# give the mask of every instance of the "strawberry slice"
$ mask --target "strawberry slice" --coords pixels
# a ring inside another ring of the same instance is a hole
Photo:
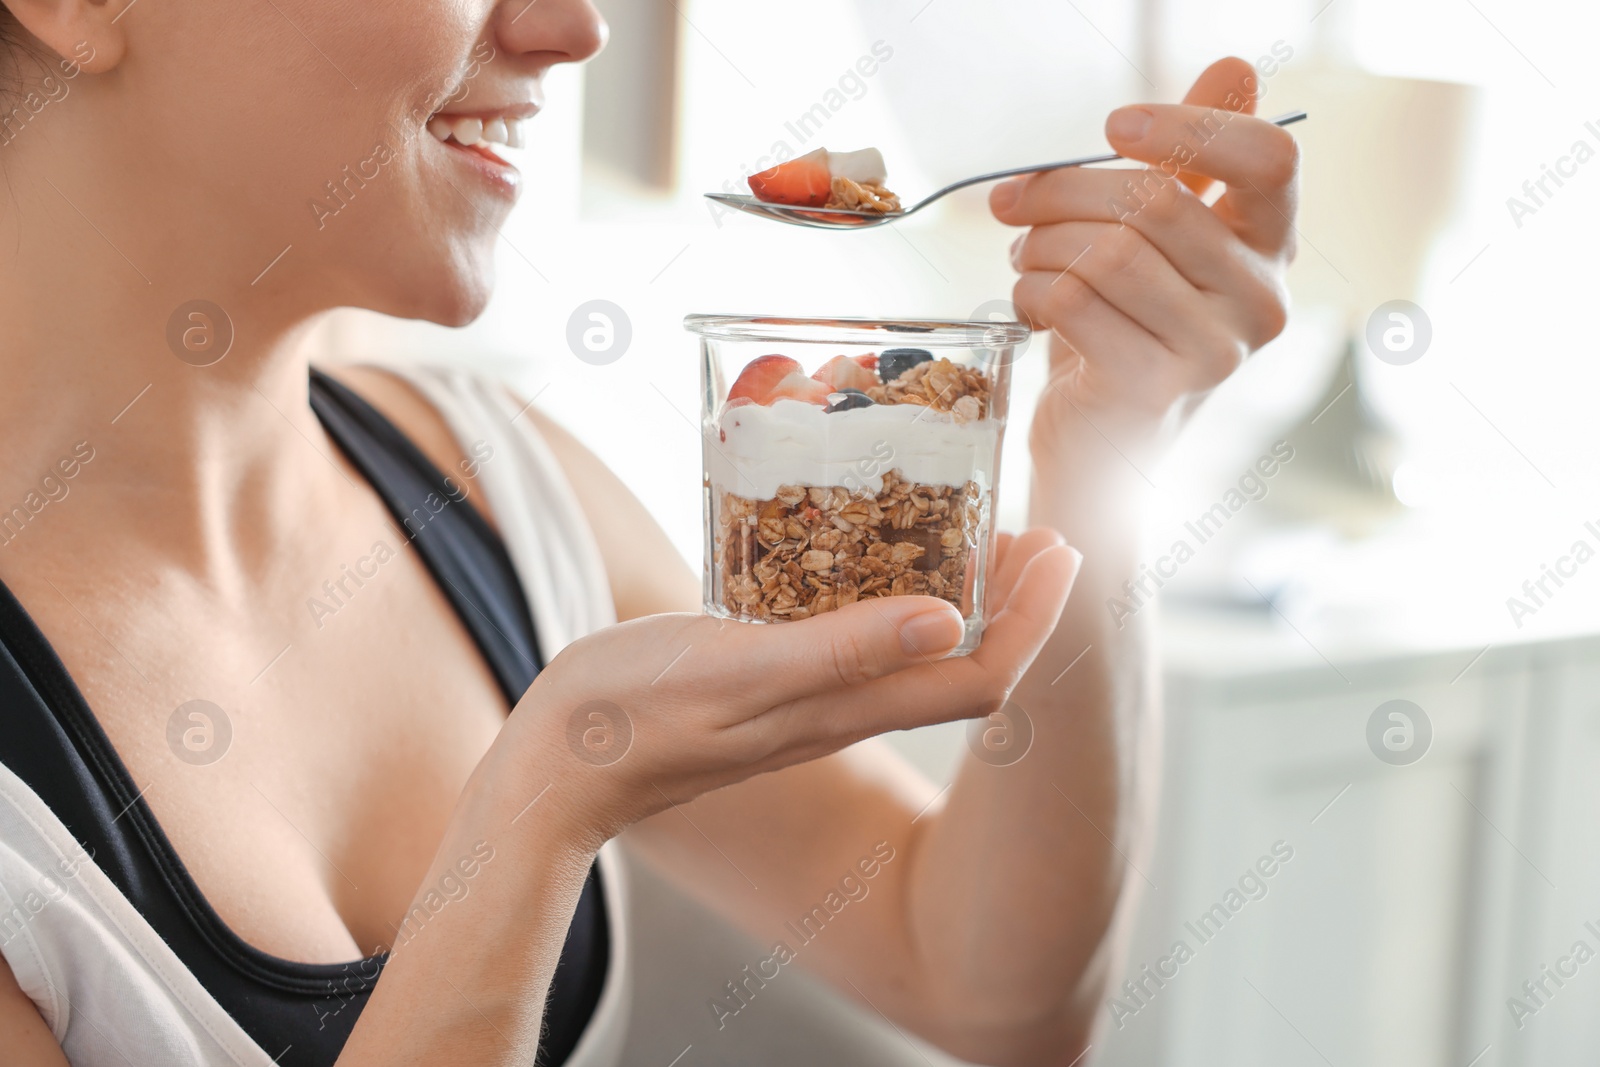
[[[778,398],[789,398],[824,406],[831,389],[826,385],[805,376],[800,364],[788,357],[774,354],[758,357],[745,367],[727,395],[730,408],[741,402],[768,405]]]
[[[815,380],[831,387],[831,391],[836,392],[848,389],[865,391],[879,384],[875,369],[869,369],[860,361],[864,358],[871,358],[875,361],[875,357],[854,357],[839,355],[831,359],[812,375]]]
[[[834,391],[829,386],[805,375],[798,370],[786,376],[773,390],[771,396],[772,401],[782,398],[798,400],[823,407],[827,406],[829,394]]]
[[[748,180],[750,188],[757,199],[767,202],[796,206],[820,207],[826,204],[831,195],[832,177],[829,167],[829,155],[825,149],[818,149],[810,153],[766,171],[751,175]]]
[[[730,406],[735,400],[743,399],[759,404],[769,403],[774,388],[789,374],[801,372],[800,364],[788,357],[775,354],[758,357],[749,363],[739,375],[728,395]]]

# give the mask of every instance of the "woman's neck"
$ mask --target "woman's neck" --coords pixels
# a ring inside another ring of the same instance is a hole
[[[266,279],[193,278],[193,273],[142,249],[137,265],[73,205],[61,201],[56,212],[36,201],[20,226],[15,213],[0,226],[0,241],[16,250],[0,263],[0,322],[6,323],[0,374],[0,575],[9,570],[5,558],[39,558],[102,543],[108,531],[198,572],[237,573],[268,565],[274,546],[290,536],[309,512],[328,506],[345,480],[340,461],[307,404],[306,338],[312,319],[274,307],[274,292]],[[222,340],[231,331],[231,345],[215,363]],[[207,296],[218,310],[191,306]]]

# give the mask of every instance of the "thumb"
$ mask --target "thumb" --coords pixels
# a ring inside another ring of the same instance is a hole
[[[1254,115],[1260,94],[1260,82],[1255,68],[1246,60],[1236,57],[1228,57],[1212,63],[1196,80],[1181,102],[1193,106],[1223,109],[1239,114]],[[1202,194],[1212,185],[1212,178],[1184,170],[1177,177],[1196,194]],[[1108,138],[1116,148],[1118,140],[1127,140],[1119,136],[1118,116],[1128,109],[1118,109],[1107,121]]]
[[[1224,109],[1237,113],[1255,115],[1260,86],[1256,70],[1250,63],[1240,57],[1226,57],[1211,64],[1197,79],[1183,99],[1184,104]],[[1197,194],[1203,194],[1212,184],[1212,179],[1201,175],[1185,172],[1179,178]]]
[[[1254,114],[1256,102],[1260,94],[1259,78],[1252,64],[1238,57],[1226,57],[1211,64],[1197,79],[1183,99],[1184,104],[1222,108],[1245,114]]]

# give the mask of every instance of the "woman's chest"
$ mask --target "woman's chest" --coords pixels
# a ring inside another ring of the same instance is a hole
[[[267,953],[304,962],[343,962],[388,946],[429,866],[461,790],[503,724],[507,703],[477,647],[411,548],[383,561],[334,558],[264,592],[247,611],[181,587],[84,597],[71,586],[21,595],[68,669],[202,896],[237,935]]]

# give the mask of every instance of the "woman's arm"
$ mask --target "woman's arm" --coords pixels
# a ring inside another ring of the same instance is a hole
[[[468,783],[422,888],[437,886],[463,863],[493,857],[472,881],[470,894],[443,907],[414,937],[397,944],[338,1061],[339,1067],[387,1067],[398,1064],[470,1063],[487,1067],[522,1067],[533,1062],[537,1050],[546,994],[588,870],[599,845],[592,829],[570,803],[554,802],[527,809],[541,787],[563,778],[562,761],[513,734],[492,749]],[[531,714],[536,707],[526,699],[517,712]]]

